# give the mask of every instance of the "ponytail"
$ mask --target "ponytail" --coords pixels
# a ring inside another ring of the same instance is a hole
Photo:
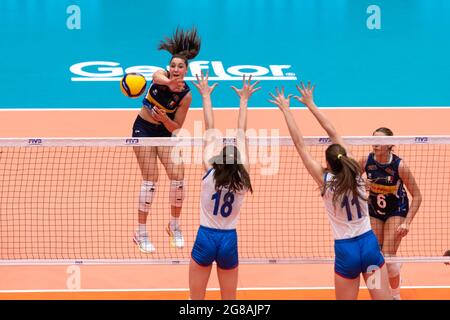
[[[239,152],[236,146],[225,146],[222,150],[220,154],[212,159],[212,165],[214,169],[215,190],[225,187],[232,192],[239,192],[246,189],[253,193],[253,191],[249,174],[241,162]]]
[[[333,198],[334,203],[350,190],[354,197],[358,197],[366,201],[367,199],[360,193],[359,188],[363,183],[361,176],[362,175],[362,171],[357,161],[347,156],[346,150],[340,144],[331,144],[326,151],[326,159],[330,167],[331,171],[334,175],[334,179],[329,182],[325,187],[334,189]]]

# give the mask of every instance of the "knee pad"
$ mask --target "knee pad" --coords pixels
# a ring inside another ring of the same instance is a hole
[[[139,210],[143,212],[148,213],[151,205],[156,187],[155,183],[151,181],[143,181],[141,185],[139,197]]]
[[[400,274],[400,270],[402,265],[402,263],[396,262],[388,262],[387,265],[387,269],[389,278],[393,278],[398,276]],[[391,257],[395,257],[394,256],[390,256]],[[389,256],[387,255],[388,258]]]
[[[169,201],[171,205],[172,206],[177,207],[181,207],[184,199],[184,181],[182,180],[178,181],[176,180],[170,180]]]

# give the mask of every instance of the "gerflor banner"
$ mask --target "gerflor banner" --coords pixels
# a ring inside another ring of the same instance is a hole
[[[450,48],[450,1],[417,0],[413,1],[387,0],[366,1],[318,0],[213,1],[207,0],[137,1],[80,0],[4,1],[0,2],[1,89],[0,109],[139,109],[142,97],[130,99],[121,93],[119,82],[125,73],[136,72],[143,74],[149,82],[156,70],[167,68],[171,56],[168,52],[156,50],[160,41],[172,35],[177,27],[186,28],[196,26],[201,38],[200,54],[190,62],[186,80],[193,90],[192,108],[201,108],[201,99],[191,82],[200,71],[209,72],[211,82],[220,83],[212,97],[215,108],[237,108],[239,99],[229,87],[239,84],[244,74],[260,81],[261,89],[250,100],[250,108],[272,108],[268,93],[282,87],[289,93],[298,94],[295,87],[301,81],[311,81],[316,84],[317,103],[324,107],[365,108],[410,107],[449,107]],[[301,107],[294,99],[293,107]]]

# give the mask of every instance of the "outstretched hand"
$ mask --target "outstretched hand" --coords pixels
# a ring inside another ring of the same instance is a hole
[[[252,76],[250,75],[248,80],[246,83],[246,77],[247,76],[243,75],[243,84],[241,89],[237,89],[236,87],[232,86],[231,87],[241,99],[246,99],[250,98],[253,93],[261,89],[261,87],[255,88],[258,83],[259,85],[259,81],[254,82],[256,83],[251,84],[251,80]]]
[[[206,72],[206,77],[203,72],[202,70],[201,72],[201,78],[199,78],[198,74],[196,74],[197,82],[192,82],[192,83],[199,91],[202,96],[209,96],[214,90],[218,84],[219,83],[215,83],[211,86],[208,85],[209,71]]]
[[[269,102],[274,104],[277,105],[280,110],[284,112],[285,111],[289,110],[290,106],[290,99],[292,96],[292,94],[290,94],[286,97],[285,98],[284,92],[284,88],[283,86],[280,92],[277,86],[276,88],[276,96],[271,93],[268,94],[273,98],[273,100],[269,100]]]
[[[293,97],[309,108],[311,106],[314,104],[313,95],[315,87],[315,85],[311,85],[310,81],[308,81],[306,88],[303,82],[300,83],[301,87],[298,85],[296,85],[297,90],[298,90],[301,95],[302,96],[295,96]]]

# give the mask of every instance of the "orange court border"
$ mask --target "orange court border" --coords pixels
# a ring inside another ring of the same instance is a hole
[[[68,266],[57,265],[47,266],[20,266],[2,265],[0,269],[0,299],[188,299],[188,265],[119,265],[79,266],[81,277],[81,290],[68,290]],[[138,112],[137,110],[4,110],[0,112],[0,137],[5,138],[25,137],[30,138],[61,137],[127,137],[131,135],[132,124]],[[333,278],[333,264],[310,265],[296,264],[271,265],[241,264],[238,287],[238,299],[334,299]],[[404,108],[332,109],[322,108],[343,136],[369,136],[376,127],[385,126],[393,128],[395,135],[449,135],[450,108]],[[402,270],[402,299],[450,299],[450,267],[440,263],[406,263]],[[289,135],[281,113],[273,109],[248,109],[248,128],[259,129],[278,129],[281,136]],[[325,134],[306,109],[294,109],[294,115],[305,136],[320,136]],[[215,109],[217,128],[223,132],[228,128],[234,128],[237,117],[237,110]],[[196,124],[203,122],[202,109],[193,109],[188,112],[184,128],[192,133]],[[214,267],[208,287],[206,299],[219,299],[218,284]],[[361,289],[359,299],[369,299],[367,290]]]

